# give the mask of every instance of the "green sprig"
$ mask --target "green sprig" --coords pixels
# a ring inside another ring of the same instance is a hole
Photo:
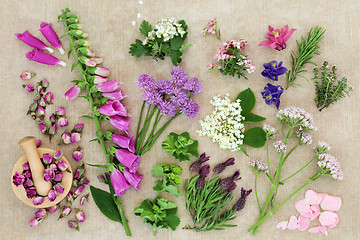
[[[169,152],[169,154],[173,156],[174,158],[180,162],[185,161],[189,161],[190,159],[189,155],[190,156],[199,157],[199,154],[197,149],[198,147],[198,141],[196,140],[192,140],[188,132],[184,132],[180,134],[180,135],[173,132],[167,136],[167,139],[162,142],[162,149]]]

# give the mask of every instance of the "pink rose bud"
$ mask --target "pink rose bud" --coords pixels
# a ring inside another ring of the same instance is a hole
[[[108,79],[97,75],[95,75],[94,78],[94,84],[96,84],[97,85],[105,82],[109,80]]]
[[[26,194],[27,198],[31,199],[35,197],[37,193],[36,190],[36,188],[34,187],[29,187],[31,188],[26,189]]]
[[[79,227],[77,223],[74,221],[70,221],[70,220],[66,223],[68,223],[68,227],[73,229],[77,229],[75,230],[79,231]]]
[[[40,140],[36,140],[36,146],[37,148],[41,146],[42,141]]]
[[[41,81],[41,84],[43,88],[47,88],[49,85],[49,81],[48,83],[47,79],[45,79]]]
[[[66,197],[67,198],[67,202],[70,204],[72,204],[72,203],[74,200],[73,193],[71,192],[69,192]]]
[[[30,169],[29,164],[28,162],[27,162],[23,164],[23,170],[26,171]]]
[[[34,91],[34,86],[30,84],[26,85],[23,85],[23,86],[25,90],[25,91],[29,93]]]
[[[75,173],[74,175],[74,179],[78,179],[82,178],[85,172],[84,168],[78,168]]]
[[[29,105],[29,109],[27,113],[28,114],[33,113],[31,112],[35,112],[38,107],[38,105],[37,101],[34,101],[33,103]]]
[[[70,144],[71,142],[71,134],[66,132],[64,132],[61,136],[61,138],[62,142],[66,144]]]
[[[72,183],[72,187],[76,188],[78,184],[78,180],[76,179],[74,179]]]
[[[37,85],[37,88],[36,89],[39,94],[43,92],[44,91],[44,87],[41,85]],[[40,99],[40,97],[42,95],[38,95]],[[35,97],[37,97],[36,95]],[[35,98],[34,99],[35,101]]]
[[[64,171],[68,169],[68,165],[67,162],[63,161],[65,160],[61,160],[57,162],[57,164],[58,168],[62,171]]]
[[[64,117],[62,117],[58,119],[57,123],[59,127],[64,127],[68,125],[68,120]]]
[[[75,125],[73,130],[77,132],[82,132],[83,127],[84,129],[84,124],[77,124]]]
[[[33,51],[26,53],[26,56],[29,60],[38,62],[43,64],[52,65],[60,65],[64,67],[66,67],[66,63],[60,60],[53,56],[46,53],[40,51],[36,49],[33,50]]]
[[[42,159],[45,164],[51,164],[53,160],[53,157],[51,155],[47,154],[43,154],[43,155]]]
[[[101,182],[107,184],[108,184],[108,183],[104,175],[98,175],[97,177],[100,183]]]
[[[44,116],[45,112],[45,109],[43,107],[39,106],[36,112],[36,116],[39,118],[42,118],[40,117]]]
[[[56,124],[52,124],[51,126],[52,127],[48,129],[48,134],[53,135],[56,133],[56,128],[57,130]]]
[[[71,143],[75,143],[80,141],[81,140],[81,136],[80,133],[74,132],[75,133],[71,133]]]
[[[63,176],[61,172],[62,171],[57,171],[56,170],[55,175],[53,179],[55,182],[61,182]]]
[[[82,160],[83,156],[82,152],[78,150],[77,150],[73,152],[72,156],[74,160],[78,162]]]
[[[90,179],[89,181],[86,177],[82,177],[84,178],[81,178],[79,183],[82,184],[86,185],[90,183]]]
[[[84,222],[86,219],[86,217],[83,211],[79,209],[76,209],[77,213],[76,213],[75,217],[78,222]]]
[[[60,183],[56,183],[58,184],[54,185],[54,188],[58,193],[62,194],[64,192],[64,188],[62,184]]]
[[[48,193],[48,199],[51,203],[52,202],[56,199],[58,195],[56,191],[52,189],[52,191],[51,189]]]
[[[41,219],[45,218],[47,213],[46,209],[39,209],[35,214],[36,217]]]
[[[106,93],[104,91],[103,96],[106,98],[110,100],[122,100],[126,97],[122,91],[121,89],[118,89],[112,92]]]
[[[44,97],[40,97],[40,100],[38,102],[41,107],[45,107],[46,106],[46,102]]]
[[[53,51],[53,49],[49,48],[47,45],[37,38],[33,36],[27,31],[23,32],[25,33],[19,34],[21,33],[15,35],[19,40],[24,42],[26,44],[30,46],[38,49],[50,51],[48,52],[52,53]]]
[[[82,47],[77,50],[80,52],[84,55],[85,55],[89,57],[94,57],[95,55],[95,51],[86,47]]]
[[[30,178],[32,176],[30,171],[25,171],[23,175],[24,175],[25,178]]]
[[[40,29],[39,30],[44,36],[49,43],[53,46],[59,50],[62,55],[64,54],[64,51],[61,45],[61,44],[60,40],[58,36],[52,28],[51,23],[42,22],[40,25]]]
[[[68,100],[72,100],[76,98],[80,93],[81,91],[80,87],[79,87],[76,85],[74,86],[68,90],[65,94],[65,98]]]
[[[57,165],[54,163],[49,166],[49,167],[53,172],[58,171]]]
[[[97,64],[99,64],[103,62],[103,58],[99,57],[92,57],[91,60],[92,60]]]
[[[56,122],[56,118],[54,113],[52,114],[51,115],[49,118],[50,123],[53,124]]]
[[[52,104],[53,102],[54,97],[52,93],[53,92],[48,92],[45,96],[46,103],[48,104]]]
[[[70,206],[64,206],[62,209],[61,213],[58,218],[59,219],[69,215],[71,213],[72,209]]]
[[[99,75],[104,77],[108,77],[110,74],[110,70],[104,67],[89,67],[88,70],[90,74],[95,75]]]
[[[23,80],[30,80],[31,78],[32,77],[36,75],[37,74],[31,73],[28,71],[24,71],[26,72],[21,73],[20,78]]]
[[[79,196],[82,192],[84,189],[84,185],[79,185],[81,186],[78,186],[74,192],[75,197],[76,196]]]
[[[31,179],[27,179],[23,184],[24,188],[27,189],[28,189],[34,186],[34,184],[32,180]],[[36,190],[35,193],[36,195]]]
[[[51,180],[54,176],[53,171],[50,169],[45,169],[43,175],[45,181],[47,182]]]
[[[46,127],[44,124],[41,123],[38,125],[41,132],[44,133],[45,133],[47,128]]]
[[[25,177],[22,175],[21,175],[17,172],[16,171],[12,178],[13,180],[13,184],[18,187],[18,186],[22,185],[25,181]]]
[[[44,202],[44,198],[40,196],[36,197],[33,199],[33,205],[37,206],[38,205],[42,204]]]
[[[48,212],[51,213],[52,213],[56,212],[58,208],[56,204],[55,206],[53,206],[49,208],[48,207]]]
[[[61,158],[63,154],[62,154],[61,150],[57,150],[59,151],[55,151],[53,155],[53,158],[57,160]]]
[[[65,114],[65,108],[64,107],[61,107],[57,108],[57,109],[55,113],[57,116],[64,116]]]
[[[37,218],[32,218],[29,222],[30,227],[33,227],[31,228],[38,226],[40,222],[40,220],[39,222]]]
[[[80,205],[83,206],[86,202],[87,204],[88,200],[89,194],[84,195],[86,196],[81,197],[80,201]]]

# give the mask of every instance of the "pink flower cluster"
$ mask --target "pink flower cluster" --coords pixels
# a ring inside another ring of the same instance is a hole
[[[294,128],[297,127],[301,128],[301,131],[316,130],[317,130],[317,128],[314,124],[313,118],[311,114],[300,108],[292,106],[293,107],[287,107],[280,110],[279,111],[276,116],[278,120],[282,123],[287,123],[289,126]]]
[[[217,39],[221,40],[220,37],[220,32],[218,28],[217,27],[217,23],[216,19],[214,19],[212,20],[208,23],[208,27],[206,29],[205,27],[203,31],[200,32],[205,36],[206,35],[215,35]]]
[[[262,161],[258,160],[254,160],[249,162],[249,166],[253,168],[253,170],[259,171],[263,171],[267,174],[269,173],[268,166],[267,164]]]
[[[297,229],[301,231],[306,231],[309,227],[312,220],[318,219],[321,225],[313,227],[308,230],[309,232],[316,233],[320,232],[325,235],[327,235],[327,228],[333,228],[337,225],[339,221],[339,217],[336,212],[340,209],[342,201],[339,197],[329,195],[325,193],[317,193],[312,190],[308,190],[305,195],[305,199],[298,201],[295,206],[300,215],[297,217],[293,215],[290,217],[289,221],[282,221],[277,224],[277,228],[281,228],[283,230],[288,229],[292,230]]]
[[[324,174],[325,175],[330,175],[333,179],[338,180],[342,180],[343,178],[343,176],[341,166],[340,164],[335,157],[331,155],[326,153],[323,153],[318,156],[319,161],[317,163],[320,173]]]
[[[280,140],[278,141],[274,143],[273,142],[273,146],[277,152],[282,153],[286,152],[287,148],[287,146]]]
[[[300,144],[305,145],[305,144],[309,145],[312,144],[312,139],[311,135],[307,132],[298,131],[297,137],[299,138],[300,142]]]
[[[266,134],[268,139],[270,139],[268,138],[272,139],[276,138],[276,132],[277,130],[273,127],[267,124],[264,124],[263,129],[264,130]]]

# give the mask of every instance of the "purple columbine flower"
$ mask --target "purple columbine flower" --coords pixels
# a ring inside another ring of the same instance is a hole
[[[89,67],[88,70],[90,74],[95,75],[99,75],[103,77],[108,77],[110,74],[110,70],[104,67]]]
[[[139,166],[140,158],[140,156],[135,155],[132,153],[124,149],[116,149],[115,155],[119,162],[125,166],[129,168],[129,170],[131,173],[135,173],[137,170]]]
[[[133,173],[130,172],[128,168],[126,168],[123,170],[123,174],[128,183],[129,183],[134,187],[137,192],[140,187],[140,184],[143,177],[143,175],[141,175],[137,172]]]
[[[81,136],[80,133],[76,132],[72,132],[74,133],[71,133],[71,143],[75,143],[80,141],[81,140]]]
[[[33,49],[33,50],[27,53],[26,52],[26,56],[29,60],[38,62],[39,63],[50,65],[61,65],[62,67],[66,67],[66,63],[60,60],[53,56],[46,53],[40,51],[36,49]]]
[[[36,190],[36,188],[34,187],[29,187],[31,188],[26,189],[26,194],[27,198],[31,199],[35,197],[37,193]]]
[[[114,196],[116,196],[121,197],[130,186],[123,175],[118,169],[113,169],[115,170],[111,171],[110,176],[111,183],[113,187],[115,193]]]
[[[54,177],[53,172],[51,169],[45,169],[43,175],[44,180],[47,182],[49,181]]]
[[[98,109],[99,113],[106,116],[113,116],[115,115],[127,117],[125,116],[130,116],[131,115],[127,113],[127,107],[121,104],[119,100],[115,100],[117,101],[113,101],[102,106]]]
[[[252,192],[252,189],[248,190],[245,190],[243,187],[241,190],[241,196],[238,200],[234,205],[234,207],[236,211],[240,211],[244,208],[246,201],[247,196]]]
[[[219,174],[225,170],[225,168],[231,165],[234,165],[235,164],[235,160],[234,158],[230,158],[224,162],[217,165],[213,168],[213,172],[216,174]]]
[[[74,160],[78,162],[82,160],[83,156],[82,152],[79,150],[77,150],[73,152],[72,156]]]
[[[155,105],[159,104],[162,100],[162,96],[161,95],[157,90],[153,88],[149,88],[144,91],[142,96],[142,100],[146,102],[147,105],[153,104]]]
[[[265,92],[261,92],[262,96],[265,100],[265,102],[267,105],[271,105],[273,102],[276,107],[278,110],[280,103],[280,98],[283,92],[283,88],[279,85],[275,86],[269,83],[264,87]]]
[[[63,176],[61,172],[62,171],[55,171],[54,175],[55,173],[53,180],[56,182],[61,182]]]
[[[28,162],[27,162],[22,165],[24,166],[22,166],[24,171],[26,171],[30,169],[29,164]]]
[[[57,167],[62,171],[64,171],[68,169],[68,165],[67,162],[63,161],[65,160],[61,160],[57,162]]]
[[[61,44],[60,40],[58,36],[52,28],[51,23],[42,22],[40,25],[40,29],[39,30],[44,36],[49,43],[53,46],[59,50],[62,55],[64,54],[64,51],[61,45]]]
[[[52,92],[48,92],[47,94],[46,92],[45,99],[47,104],[52,104],[53,102],[54,97]]]
[[[116,128],[117,129],[123,131],[127,134],[129,134],[128,130],[129,126],[129,125],[131,121],[130,119],[126,119],[122,117],[118,116],[114,115],[116,116],[110,116],[109,119],[110,124]]]
[[[103,92],[108,92],[106,93],[112,92],[119,88],[119,86],[123,83],[119,82],[116,82],[116,80],[109,80],[111,81],[107,81],[102,83],[98,85],[97,86],[98,91]]]
[[[52,202],[56,199],[58,195],[56,191],[54,190],[50,190],[48,193],[48,199],[51,203]]]
[[[68,100],[72,100],[76,98],[80,93],[81,91],[80,87],[79,87],[76,85],[74,86],[68,90],[65,94],[65,98]]]
[[[174,90],[172,96],[170,97],[171,101],[175,104],[176,107],[179,107],[183,105],[188,98],[188,96],[184,90],[180,88],[174,88]]]
[[[155,90],[157,90],[160,94],[164,95],[168,94],[172,94],[175,88],[171,81],[167,80],[158,80],[155,84]]]
[[[96,75],[94,77],[94,84],[96,84],[97,85],[105,82],[109,80],[108,79],[104,77]]]
[[[278,76],[285,74],[287,72],[287,68],[286,68],[282,66],[283,62],[281,60],[279,63],[276,61],[271,61],[271,62],[263,64],[264,68],[265,68],[261,74],[263,76],[269,78],[274,81],[278,81]]]
[[[34,86],[30,84],[26,85],[23,85],[23,86],[25,90],[25,91],[29,93],[34,91]]]
[[[53,158],[57,160],[59,160],[62,156],[63,155],[61,151],[62,150],[57,150],[59,151],[55,151],[53,155]]]
[[[184,89],[188,90],[194,94],[198,94],[202,92],[203,88],[198,78],[194,77],[193,77],[189,79],[188,80],[185,84],[183,88]]]
[[[23,174],[25,178],[30,178],[32,176],[30,171],[25,171]]]
[[[134,147],[135,141],[135,136],[130,137],[128,136],[117,134],[112,134],[111,137],[113,142],[118,146],[122,148],[125,148],[129,150],[130,152],[135,153],[135,145]]]
[[[70,228],[77,229],[75,230],[79,231],[79,227],[76,221],[72,221],[70,220],[66,223],[68,223],[68,227]]]
[[[68,125],[68,121],[67,118],[63,117],[62,117],[58,119],[57,124],[59,127],[64,127]]]
[[[36,213],[35,211],[35,216],[38,218],[42,219],[46,217],[47,212],[46,209],[39,209]]]
[[[190,165],[190,168],[189,168],[191,172],[198,172],[201,167],[201,165],[210,159],[210,156],[206,156],[206,154],[204,153],[202,153],[199,158],[199,159],[194,162]]]
[[[32,218],[29,222],[30,227],[33,227],[31,228],[38,226],[40,222],[37,218]]]
[[[37,148],[41,146],[42,141],[40,140],[36,140],[36,146]]]
[[[49,154],[43,154],[42,159],[45,164],[51,164],[53,160],[53,157]]]
[[[49,207],[48,210],[49,213],[53,213],[57,211],[58,209],[57,205],[51,207]]]
[[[177,111],[176,107],[173,102],[172,102],[168,100],[166,101],[161,101],[159,105],[159,109],[161,114],[165,116],[166,115],[168,115],[170,117],[174,117],[176,115]]]
[[[173,83],[181,87],[185,85],[185,84],[188,80],[186,73],[186,72],[183,68],[179,66],[175,66],[171,72],[172,78],[173,79],[171,79]]]
[[[122,100],[126,97],[121,89],[118,89],[112,92],[106,93],[102,93],[104,97],[108,99],[113,101],[116,100]]]
[[[200,107],[199,106],[196,102],[191,99],[187,99],[181,107],[180,107],[183,114],[187,114],[185,115],[190,119],[196,118],[198,115],[200,111]]]
[[[25,181],[25,177],[17,172],[15,172],[15,174],[13,176],[13,184],[18,187],[18,186],[22,185]]]
[[[55,189],[58,193],[62,194],[64,192],[64,188],[62,184],[60,183],[56,183],[58,184],[54,185],[54,191]]]
[[[146,89],[153,88],[155,79],[151,76],[148,74],[142,74],[138,77],[138,81],[137,84],[140,89]]]
[[[33,205],[37,206],[38,205],[42,204],[44,202],[44,198],[40,196],[36,197],[33,199]]]
[[[84,222],[86,218],[86,217],[83,211],[78,209],[77,208],[77,212],[75,216],[75,217],[78,222]]]
[[[55,114],[58,116],[64,116],[65,114],[65,108],[63,107],[59,107],[58,109],[57,107]]]
[[[21,41],[22,41],[26,44],[32,47],[43,50],[47,50],[48,52],[53,53],[54,50],[50,48],[44,43],[40,40],[32,35],[27,31],[25,31],[25,32],[21,34],[22,33],[15,34],[16,37]]]

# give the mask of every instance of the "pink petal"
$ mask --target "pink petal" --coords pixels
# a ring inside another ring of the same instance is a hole
[[[332,196],[328,195],[324,197],[320,205],[323,210],[334,211],[338,211],[340,208],[342,203],[341,198],[334,196]]]
[[[318,193],[322,200],[327,196],[329,195],[326,193]]]
[[[317,227],[310,228],[308,231],[312,233],[316,233],[320,232],[324,234],[325,235],[327,235],[326,227],[324,226],[315,226]]]
[[[282,35],[286,34],[288,31],[288,25],[285,25],[281,30],[280,34],[281,32],[281,36]]]
[[[320,213],[319,220],[320,224],[324,226],[328,226],[335,227],[337,224],[339,220],[339,218],[337,214],[333,212],[327,211]]]
[[[112,92],[106,93],[102,93],[104,97],[109,99],[110,100],[121,100],[125,98],[126,97],[122,91],[121,89],[118,89]]]
[[[283,40],[284,42],[288,41],[288,40],[296,29],[291,29],[283,36]]]
[[[269,25],[268,28],[269,32],[271,32],[275,29]]]
[[[299,225],[298,230],[303,231],[304,231],[309,227],[310,223],[310,219],[305,217],[301,215],[299,215],[298,219],[298,223]]]
[[[298,228],[299,226],[297,219],[293,214],[290,218],[289,222],[287,226],[288,229],[293,230]]]
[[[314,191],[312,190],[308,190],[305,194],[305,198],[309,203],[311,205],[319,205],[322,199],[321,195],[320,195]]]
[[[259,45],[260,46],[265,46],[273,49],[277,47],[278,44],[275,42],[267,41],[266,40],[262,41]]]
[[[305,199],[298,201],[295,206],[298,212],[303,215],[306,213],[309,213],[311,211],[309,203],[306,199]]]
[[[72,100],[76,98],[79,94],[81,91],[81,89],[76,85],[74,86],[68,90],[65,94],[65,98],[68,100]]]
[[[320,214],[320,206],[318,205],[312,205],[314,206],[310,206],[311,212],[312,212],[312,216],[310,217],[312,221],[313,220],[316,219]]]
[[[283,221],[279,222],[276,226],[278,228],[282,228],[280,229],[285,230],[287,227],[288,221]]]

